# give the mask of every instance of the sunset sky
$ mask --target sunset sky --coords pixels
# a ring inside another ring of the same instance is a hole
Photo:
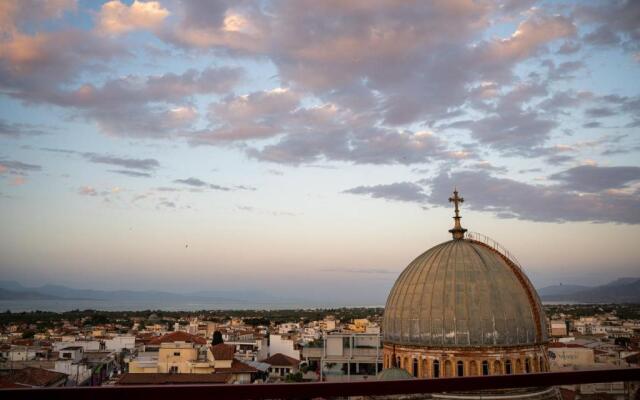
[[[421,252],[450,238],[453,211],[447,200],[456,185],[464,199],[462,226],[492,236],[516,255],[537,287],[561,282],[596,285],[640,273],[640,2],[424,1],[85,1],[61,0],[47,1],[2,0],[0,6],[0,279],[35,285],[50,283],[94,289],[154,289],[184,292],[207,289],[255,289],[283,296],[358,302],[383,300],[400,271]]]

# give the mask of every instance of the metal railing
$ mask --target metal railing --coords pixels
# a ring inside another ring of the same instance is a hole
[[[0,389],[0,398],[38,400],[115,399],[119,400],[153,398],[177,398],[238,399],[273,399],[356,396],[431,393],[471,392],[481,390],[490,390],[512,388],[525,388],[594,383],[640,381],[640,368],[556,372],[490,376],[476,376],[455,378],[417,379],[385,381],[331,382],[280,384],[165,385],[51,388]]]
[[[502,245],[498,242],[487,235],[476,232],[469,231],[465,234],[467,239],[485,244],[501,254],[512,262],[516,266],[521,270],[523,269],[520,263],[514,255]]]

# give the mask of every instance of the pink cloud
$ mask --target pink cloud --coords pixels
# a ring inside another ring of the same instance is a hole
[[[170,14],[168,10],[155,1],[144,2],[135,0],[129,7],[118,0],[112,0],[102,5],[102,7],[96,21],[98,32],[109,35],[116,35],[139,29],[153,30],[158,28]]]

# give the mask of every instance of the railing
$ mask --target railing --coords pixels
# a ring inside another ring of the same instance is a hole
[[[516,266],[521,270],[524,270],[516,257],[503,246],[500,243],[486,235],[476,232],[466,232],[466,238],[471,240],[482,243],[490,247],[501,254],[512,262]]]
[[[177,398],[238,399],[273,399],[358,396],[369,395],[388,395],[426,393],[461,392],[514,388],[546,387],[564,385],[629,381],[640,381],[640,368],[629,368],[625,369],[615,369],[489,376],[477,376],[456,378],[422,379],[387,381],[333,382],[285,384],[197,385],[116,386],[104,387],[51,388],[31,389],[0,389],[0,398],[38,400],[115,399],[119,400],[153,398]]]

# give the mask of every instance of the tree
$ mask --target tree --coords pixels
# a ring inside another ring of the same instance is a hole
[[[285,378],[285,381],[290,382],[302,382],[303,380],[303,375],[301,372],[297,372],[292,374],[287,374]]]
[[[222,334],[220,331],[216,330],[213,335],[212,341],[212,345],[215,345],[224,343],[223,336],[222,338]]]
[[[22,333],[22,339],[30,339],[34,338],[35,334],[36,333],[32,330],[27,330]]]

